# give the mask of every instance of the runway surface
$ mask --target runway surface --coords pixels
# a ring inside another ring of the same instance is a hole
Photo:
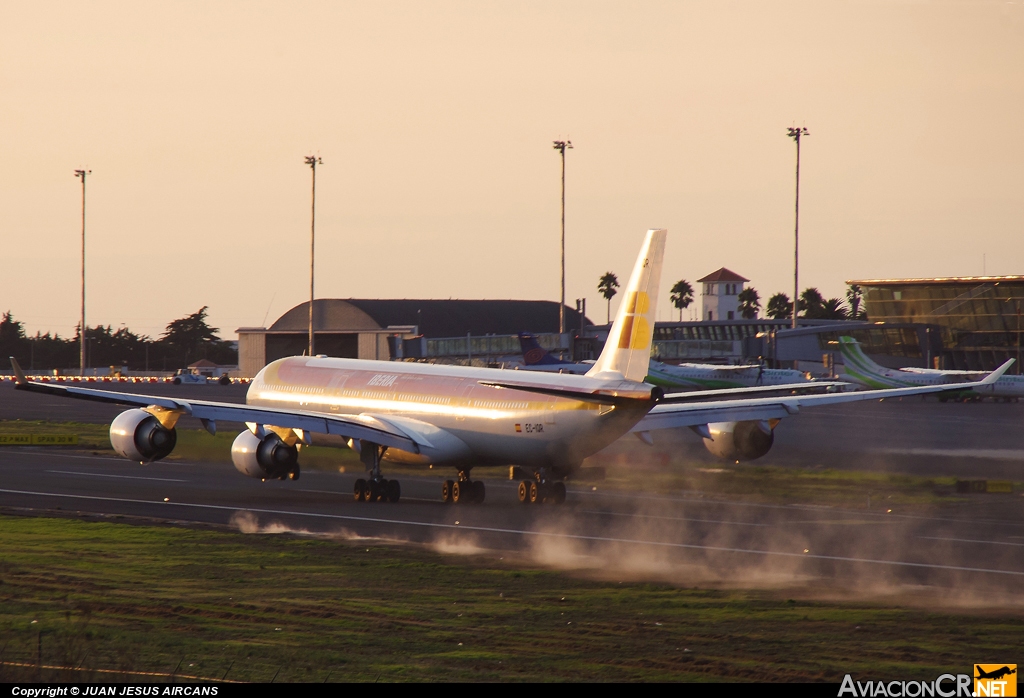
[[[604,491],[600,483],[572,486],[565,506],[519,504],[512,481],[487,480],[487,502],[481,505],[444,505],[439,498],[441,476],[402,477],[403,500],[396,504],[355,503],[351,494],[355,473],[307,472],[296,482],[262,482],[239,475],[228,460],[217,464],[168,461],[142,466],[113,457],[41,448],[8,448],[0,452],[0,506],[8,510],[55,511],[189,523],[229,525],[248,532],[288,531],[423,543],[454,554],[484,551],[550,567],[594,570],[613,577],[662,579],[684,584],[708,582],[758,587],[821,584],[847,591],[884,594],[925,588],[968,603],[1017,605],[1024,596],[1024,500],[1018,495],[980,495],[963,504],[927,511],[844,510],[826,507],[769,505],[707,500],[699,497]],[[966,476],[979,473],[1021,480],[1021,461],[1015,454],[1024,451],[1020,405],[955,405],[913,401],[862,404],[807,412],[783,423],[768,462],[799,463],[801,458],[824,458],[847,467],[880,460],[935,475],[952,468]],[[121,411],[115,407],[16,392],[0,386],[0,417],[105,422]],[[161,393],[240,402],[245,390],[234,387],[161,386]],[[661,448],[682,448],[703,453],[697,438],[661,438]],[[907,454],[916,447],[930,453]]]
[[[3,452],[0,507],[136,517],[179,522],[232,525],[246,532],[295,531],[429,544],[448,552],[490,551],[553,567],[597,569],[606,573],[694,583],[710,581],[752,586],[793,585],[828,579],[845,589],[885,591],[908,585],[938,588],[996,603],[1013,603],[1024,584],[1024,525],[1019,498],[991,499],[931,513],[839,510],[825,507],[761,505],[705,501],[695,498],[604,492],[583,487],[571,488],[566,506],[522,505],[516,500],[513,482],[487,481],[488,501],[481,505],[445,505],[438,498],[440,478],[402,478],[403,500],[396,504],[355,503],[350,492],[355,475],[313,472],[294,482],[262,482],[240,476],[231,465],[173,461],[141,466],[110,457],[22,448]]]

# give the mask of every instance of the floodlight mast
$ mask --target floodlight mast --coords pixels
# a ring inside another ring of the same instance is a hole
[[[315,182],[317,165],[324,164],[319,156],[306,156],[304,162],[311,167],[312,175],[311,224],[310,281],[310,294],[308,328],[308,353],[310,357],[315,356],[314,325],[314,282],[315,260]]]
[[[80,326],[80,376],[85,376],[86,362],[86,336],[85,313],[85,242],[86,220],[86,176],[91,174],[91,170],[75,169],[74,176],[81,179],[82,191],[81,218],[81,303]]]
[[[559,331],[560,335],[565,333],[565,316],[564,312],[565,304],[565,153],[566,149],[572,149],[573,146],[570,140],[554,140],[553,145],[554,149],[560,151],[561,161],[561,295],[559,309]]]
[[[789,127],[787,135],[795,140],[796,144],[796,182],[795,205],[794,246],[794,288],[792,318],[792,328],[797,328],[797,316],[799,297],[798,266],[799,256],[799,204],[800,182],[800,149],[801,137],[809,135],[807,127]]]

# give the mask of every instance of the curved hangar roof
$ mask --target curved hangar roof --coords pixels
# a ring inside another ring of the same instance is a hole
[[[551,301],[497,300],[421,300],[317,299],[314,303],[314,322],[317,332],[353,332],[384,329],[390,326],[418,325],[422,334],[429,337],[459,337],[470,333],[475,336],[488,334],[511,335],[520,332],[558,332],[558,303]],[[308,301],[287,310],[268,330],[272,332],[308,332]],[[567,330],[579,328],[579,312],[566,306],[565,314]]]

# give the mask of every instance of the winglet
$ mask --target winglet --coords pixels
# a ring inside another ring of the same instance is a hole
[[[996,382],[1010,367],[1015,361],[1012,357],[978,383],[981,385],[990,385]]]
[[[20,366],[15,358],[11,355],[10,359],[13,371],[14,371],[15,379],[17,385],[26,385],[28,382]]]

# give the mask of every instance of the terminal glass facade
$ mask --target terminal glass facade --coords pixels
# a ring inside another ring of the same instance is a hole
[[[861,286],[866,311],[871,321],[932,324],[940,327],[942,368],[992,370],[1008,358],[1017,358],[1020,352],[1022,329],[1021,312],[1024,307],[1024,277],[977,277],[937,279],[878,280],[848,282]]]

